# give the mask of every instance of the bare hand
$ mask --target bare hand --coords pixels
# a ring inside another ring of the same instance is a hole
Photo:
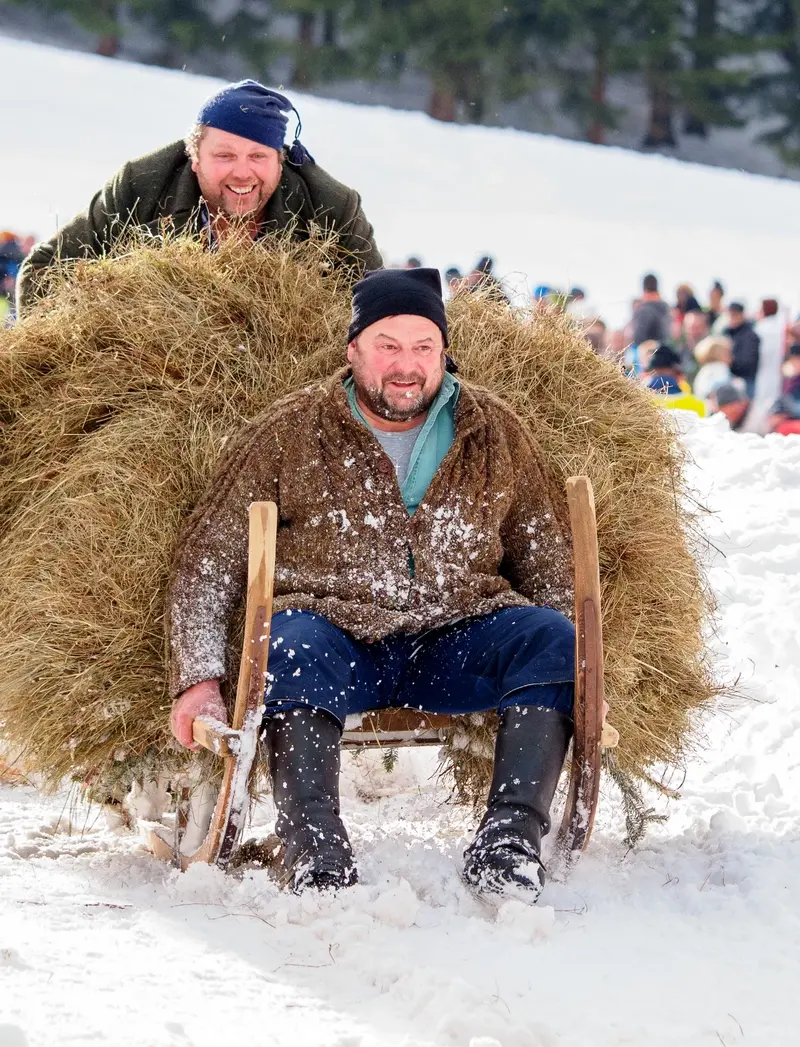
[[[206,716],[227,724],[228,715],[222,698],[218,679],[198,683],[184,691],[173,705],[170,720],[172,733],[180,744],[193,751],[197,751],[200,747],[193,739],[193,724],[195,719],[201,716]]]

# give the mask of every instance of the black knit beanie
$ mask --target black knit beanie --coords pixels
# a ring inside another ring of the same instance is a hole
[[[353,341],[364,329],[386,317],[402,315],[417,315],[429,319],[440,328],[444,341],[444,347],[448,346],[447,324],[439,271],[432,268],[416,268],[408,270],[378,270],[369,274],[354,286],[352,304],[352,319],[348,334],[348,342]]]

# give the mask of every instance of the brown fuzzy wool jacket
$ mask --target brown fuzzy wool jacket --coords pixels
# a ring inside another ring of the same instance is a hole
[[[183,529],[176,553],[168,600],[172,697],[200,681],[224,677],[226,644],[231,617],[246,588],[248,507],[252,501],[274,500],[279,507],[274,612],[290,608],[313,610],[361,640],[374,641],[398,632],[420,632],[465,617],[530,603],[550,606],[571,615],[573,595],[572,566],[565,495],[555,483],[532,438],[512,410],[491,393],[463,381],[456,410],[454,440],[413,517],[406,510],[392,463],[370,431],[353,417],[343,384],[347,369],[282,400],[253,421],[224,455],[211,486]]]

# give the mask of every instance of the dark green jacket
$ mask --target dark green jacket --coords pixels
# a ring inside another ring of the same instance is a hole
[[[200,190],[183,142],[179,140],[154,152],[126,163],[94,197],[87,209],[76,216],[51,239],[36,246],[21,267],[17,287],[19,316],[36,299],[39,273],[55,260],[89,257],[101,254],[131,226],[146,228],[155,233],[160,231],[164,219],[169,219],[175,231],[191,230],[197,232],[200,226]],[[336,180],[312,161],[297,168],[285,161],[280,184],[267,204],[265,228],[271,231],[282,230],[296,221],[296,235],[300,238],[306,235],[312,222],[337,231],[343,248],[366,270],[381,268],[382,261],[375,242],[372,228],[362,211],[359,194]]]

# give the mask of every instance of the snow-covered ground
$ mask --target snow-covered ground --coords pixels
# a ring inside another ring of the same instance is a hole
[[[749,699],[725,708],[707,722],[705,752],[687,768],[680,799],[665,807],[671,817],[630,854],[624,850],[622,820],[609,793],[589,852],[566,883],[551,883],[536,908],[510,900],[496,912],[473,899],[459,881],[459,862],[470,820],[445,803],[446,793],[433,777],[433,754],[406,752],[392,778],[376,768],[347,768],[344,809],[360,859],[362,884],[334,899],[281,894],[265,871],[237,879],[205,866],[180,875],[146,855],[134,835],[112,835],[98,814],[75,805],[66,794],[47,800],[27,786],[0,787],[0,1046],[11,1047],[97,1042],[123,1047],[200,1047],[234,1040],[288,1047],[720,1047],[794,1047],[798,1041],[795,996],[800,967],[800,438],[738,436],[721,421],[701,422],[686,418],[695,485],[715,511],[708,524],[712,580],[721,602],[721,631],[713,646],[725,673],[739,673]]]
[[[798,1041],[795,1003],[800,961],[800,438],[736,436],[719,421],[694,422],[684,436],[695,458],[694,482],[711,507],[712,580],[721,602],[721,634],[712,642],[722,670],[740,678],[749,700],[721,709],[707,724],[705,750],[688,768],[669,816],[633,854],[624,850],[622,819],[607,796],[590,851],[566,883],[552,882],[535,909],[509,901],[497,913],[474,900],[459,882],[459,857],[471,827],[435,780],[432,753],[406,753],[391,779],[370,767],[348,768],[344,808],[360,858],[362,884],[332,899],[286,897],[263,872],[236,879],[204,867],[181,875],[149,858],[134,835],[116,835],[67,793],[47,799],[27,785],[0,785],[0,1047],[30,1047],[97,1042],[120,1047],[202,1047],[230,1042],[309,1047],[735,1047],[793,1047]],[[796,246],[800,239],[800,186],[513,132],[442,126],[419,116],[306,99],[301,100],[307,146],[332,173],[359,187],[387,257],[419,252],[433,265],[468,264],[482,251],[494,251],[501,271],[523,270],[534,281],[583,282],[604,310],[623,309],[645,268],[656,267],[668,286],[688,277],[702,288],[719,274],[735,295],[796,297]],[[47,234],[80,207],[122,161],[181,134],[212,81],[0,40],[0,59],[14,102],[4,110],[3,162],[0,166],[0,225]]]
[[[658,272],[668,297],[679,282],[690,281],[702,297],[716,278],[722,279],[731,296],[754,306],[767,295],[795,308],[800,304],[796,261],[800,230],[800,184],[510,130],[441,124],[422,114],[347,104],[292,94],[303,118],[303,140],[319,163],[344,182],[359,189],[384,255],[395,262],[417,253],[431,266],[471,268],[482,253],[494,254],[498,271],[517,287],[525,275],[529,285],[586,286],[591,302],[610,323],[625,323],[645,271]],[[213,79],[48,48],[0,37],[0,63],[11,100],[3,109],[3,161],[0,165],[0,226],[47,236],[87,203],[104,182],[126,160],[183,136],[205,97],[219,85]]]

